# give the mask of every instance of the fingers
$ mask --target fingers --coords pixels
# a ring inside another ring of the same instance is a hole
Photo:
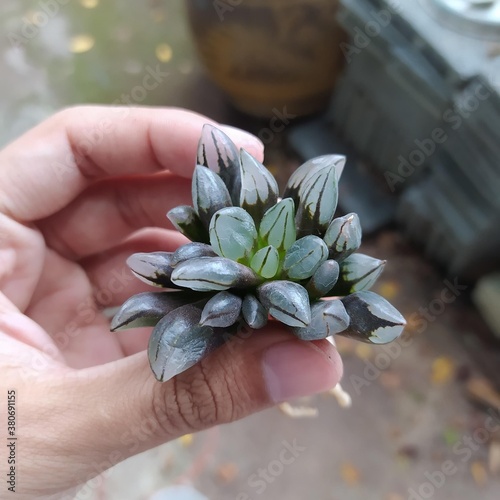
[[[55,214],[36,223],[43,234],[47,245],[64,257],[74,260],[104,251],[114,246],[139,229],[146,227],[173,228],[166,215],[169,209],[182,204],[191,204],[191,181],[168,173],[148,177],[116,179],[101,183],[87,190],[69,205]]]
[[[69,406],[66,411],[78,412],[80,417],[74,419],[67,413],[66,429],[59,429],[59,435],[70,434],[75,450],[80,451],[84,441],[84,452],[94,454],[91,458],[83,457],[80,463],[99,462],[112,451],[119,452],[119,460],[187,433],[239,419],[281,401],[325,391],[335,386],[341,376],[341,362],[337,352],[327,341],[314,342],[302,342],[282,330],[267,330],[254,333],[247,339],[236,339],[218,350],[201,363],[163,384],[154,380],[143,352],[111,364],[87,370],[73,389],[79,396],[79,403],[74,409]],[[92,408],[95,401],[99,401],[99,412],[86,411],[87,419],[81,419],[82,408]]]
[[[188,178],[194,167],[198,140],[204,123],[214,123],[207,118],[191,112],[175,109],[164,109],[90,106],[67,109],[54,116],[12,143],[0,153],[0,211],[20,220],[29,221],[46,217],[56,212],[66,205],[94,181],[104,178],[135,174],[147,174],[167,170]],[[225,130],[236,143],[261,159],[263,147],[258,139],[242,131],[230,127]]]

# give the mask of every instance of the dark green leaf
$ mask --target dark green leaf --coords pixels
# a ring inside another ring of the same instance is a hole
[[[202,257],[213,257],[217,256],[213,249],[210,245],[202,243],[197,242],[193,242],[181,246],[174,252],[172,257],[171,264],[172,267],[175,267],[182,262],[195,258]]]
[[[120,308],[113,318],[110,329],[116,331],[146,326],[155,326],[161,318],[173,310],[194,300],[194,294],[191,292],[143,292],[129,298]]]
[[[249,294],[244,297],[242,305],[242,312],[243,318],[246,322],[250,328],[257,329],[263,328],[267,323],[268,319],[268,315],[267,311],[254,295]]]
[[[206,304],[201,315],[200,324],[203,325],[222,328],[231,326],[237,321],[240,315],[242,303],[242,299],[239,297],[226,291],[222,291],[213,296]]]
[[[263,216],[266,211],[277,203],[278,195],[278,186],[275,179],[266,167],[265,167],[242,148],[241,153],[241,191],[239,205],[247,211],[253,218],[256,224],[260,223]]]
[[[233,205],[237,206],[240,200],[241,182],[240,161],[237,147],[225,133],[210,124],[205,124],[203,128],[201,137],[198,147],[197,161],[199,165],[203,165],[219,175],[228,189],[232,199]]]
[[[406,324],[404,317],[386,300],[382,297],[370,291],[364,291],[355,293],[344,298],[342,300],[351,319],[349,328],[341,333],[340,335],[375,344],[383,344],[391,342],[400,336]]]
[[[311,298],[320,298],[328,294],[328,293],[335,285],[338,279],[340,270],[339,265],[335,260],[328,260],[323,262],[315,272],[307,284],[306,288]]]
[[[137,253],[130,256],[127,260],[127,264],[135,275],[140,279],[148,284],[168,288],[177,288],[171,280],[171,275],[173,270],[172,263],[172,258],[173,254],[170,252],[153,252],[151,253]]]
[[[217,211],[223,208],[232,206],[230,195],[225,185],[219,176],[208,168],[198,165],[195,170],[193,177],[192,188],[192,197],[195,210],[205,227],[208,228],[212,217]]]
[[[189,239],[193,241],[205,243],[209,242],[208,230],[203,224],[200,219],[194,208],[190,206],[182,205],[183,206],[178,206],[170,210],[167,214],[167,216],[177,230]]]

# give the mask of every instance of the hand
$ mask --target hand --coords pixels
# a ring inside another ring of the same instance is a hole
[[[109,320],[101,311],[106,307],[119,305],[128,297],[148,288],[129,274],[124,261],[132,252],[171,251],[186,240],[171,230],[164,213],[178,204],[189,204],[191,175],[202,125],[210,120],[194,113],[173,109],[82,107],[62,111],[5,148],[0,155],[0,398],[2,436],[6,427],[7,390],[16,390],[16,491],[18,499],[61,494],[93,477],[123,459],[184,434],[240,418],[281,401],[327,390],[337,383],[342,373],[339,355],[327,341],[303,343],[276,326],[235,339],[192,368],[162,385],[153,378],[145,351],[149,330],[109,333]],[[253,136],[228,126],[224,130],[237,144],[262,160],[262,144]],[[3,489],[10,466],[3,458],[0,465]]]

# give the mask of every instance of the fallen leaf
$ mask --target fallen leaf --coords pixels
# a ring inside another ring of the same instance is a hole
[[[70,42],[70,46],[69,48],[71,52],[76,54],[83,53],[87,52],[87,51],[91,50],[95,43],[95,39],[90,35],[82,34],[83,35],[78,35],[71,38]]]
[[[476,461],[471,464],[470,470],[473,478],[477,485],[481,487],[485,485],[488,479],[488,474],[486,469],[483,463],[478,461]]]
[[[443,432],[443,438],[446,444],[450,447],[454,445],[460,440],[461,436],[459,432],[457,432],[457,430],[452,427],[447,427]]]
[[[230,462],[220,465],[217,470],[217,475],[218,479],[226,483],[232,482],[237,476],[239,471],[237,466],[233,463]]]
[[[398,282],[392,281],[388,281],[383,283],[378,287],[378,291],[380,295],[381,295],[388,300],[392,300],[398,295],[400,291],[400,286]]]
[[[172,59],[173,53],[171,46],[165,43],[164,43],[157,45],[155,52],[156,56],[158,60],[165,63],[170,61]]]
[[[355,347],[355,354],[359,359],[366,360],[370,359],[373,355],[373,349],[370,345],[362,343],[358,343]]]
[[[194,438],[193,434],[188,434],[181,436],[179,439],[179,441],[182,446],[186,448],[192,445]]]
[[[346,483],[350,486],[354,486],[358,484],[360,480],[360,472],[353,464],[349,462],[344,462],[341,467],[341,476],[345,483]]]
[[[447,383],[454,377],[455,369],[455,364],[449,357],[442,356],[435,359],[432,365],[432,371],[431,380],[433,384],[438,385],[442,385]]]
[[[92,9],[98,6],[99,2],[99,0],[80,0],[80,4],[85,8],[90,9]]]

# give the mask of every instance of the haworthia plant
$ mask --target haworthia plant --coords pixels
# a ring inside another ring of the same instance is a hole
[[[152,371],[158,380],[165,381],[191,367],[229,339],[238,329],[246,326],[255,329],[263,328],[271,317],[283,323],[302,341],[320,340],[333,335],[342,335],[377,344],[393,341],[402,331],[406,321],[385,299],[368,290],[382,272],[385,262],[356,252],[361,245],[361,228],[356,214],[336,216],[339,178],[345,163],[345,156],[329,155],[309,160],[292,174],[280,201],[276,181],[269,171],[246,151],[238,149],[223,132],[208,124],[202,130],[192,185],[193,206],[178,206],[167,214],[174,227],[192,241],[174,251],[133,254],[127,261],[134,274],[143,281],[168,291],[142,293],[127,299],[110,324],[113,331],[142,326],[154,327],[149,343],[148,354]]]

